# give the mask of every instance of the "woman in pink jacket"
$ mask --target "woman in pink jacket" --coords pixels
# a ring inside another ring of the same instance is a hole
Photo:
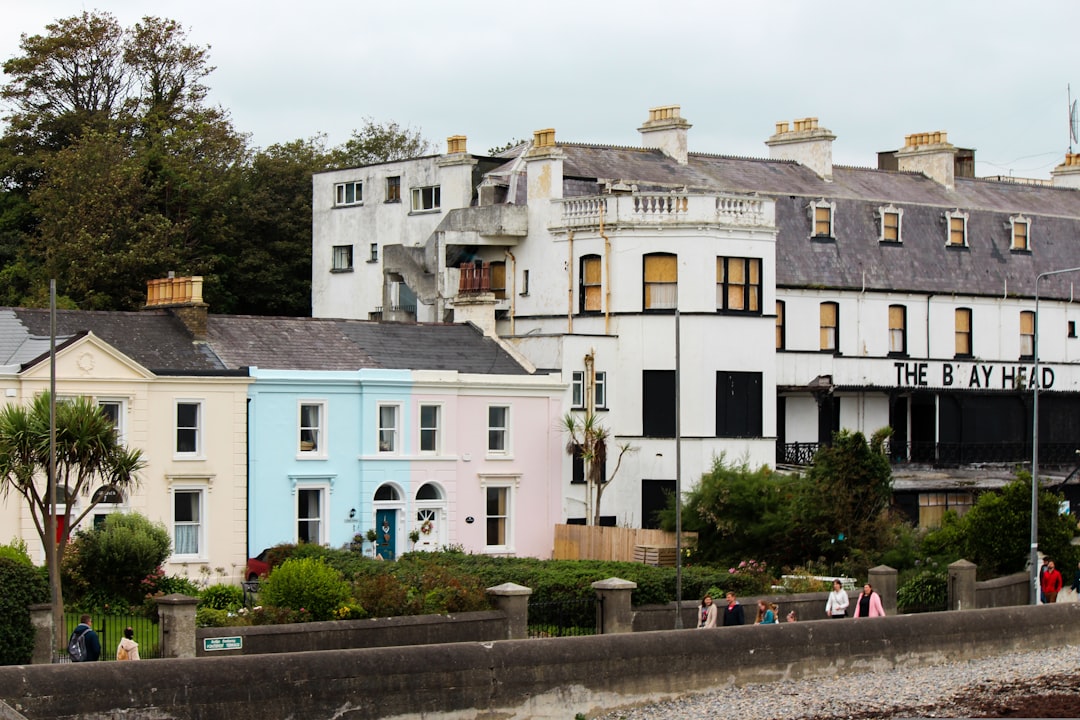
[[[864,585],[862,592],[855,603],[855,608],[854,617],[880,617],[885,615],[879,595],[873,590],[871,585],[868,583]]]

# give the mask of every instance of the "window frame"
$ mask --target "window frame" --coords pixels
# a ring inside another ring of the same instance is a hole
[[[110,416],[108,412],[104,414],[112,419],[118,443],[126,446],[127,442],[127,399],[114,397],[108,397],[104,396],[94,398],[96,404],[98,408],[104,409],[107,405],[116,407],[116,413],[115,417]]]
[[[174,427],[173,460],[204,460],[204,443],[203,439],[204,431],[204,403],[203,399],[177,398],[174,402]],[[194,426],[180,426],[180,410],[182,406],[195,406],[196,414]],[[194,450],[184,452],[180,448],[180,434],[181,430],[192,433],[194,442]]]
[[[300,526],[302,521],[309,524],[317,523],[317,545],[327,546],[329,542],[329,521],[330,484],[323,482],[303,482],[296,485],[294,495],[294,542],[298,544],[304,542],[311,544],[310,539],[305,541],[301,539]],[[301,517],[302,501],[306,493],[317,493],[318,516],[314,518]],[[309,531],[306,536],[312,537]]]
[[[776,310],[776,350],[786,350],[786,301],[782,300],[775,300]]]
[[[497,300],[505,300],[507,297],[507,272],[506,274],[507,263],[503,260],[498,261],[491,261],[489,264],[490,289]]]
[[[956,358],[969,358],[974,357],[973,348],[973,312],[971,308],[965,307],[961,307],[954,310],[954,349]],[[961,339],[966,339],[967,348],[966,352],[961,350]],[[966,318],[966,329],[961,329],[961,322],[962,318]]]
[[[376,413],[376,448],[378,453],[382,455],[396,455],[400,453],[400,436],[401,406],[397,403],[385,403],[379,402],[377,406]],[[383,410],[393,410],[393,426],[385,426]],[[384,448],[384,436],[389,433],[390,442]]]
[[[298,399],[297,404],[297,459],[326,458],[328,453],[327,444],[328,437],[327,420],[327,401],[320,399]],[[318,410],[316,426],[305,426],[304,407],[313,407]],[[305,441],[304,436],[305,430],[313,430],[315,434],[314,446],[306,451],[303,446]]]
[[[420,213],[437,212],[441,211],[441,186],[437,184],[433,185],[419,186],[411,188],[410,192],[411,202],[411,213]]]
[[[585,371],[577,370],[572,372],[571,383],[571,409],[585,409]],[[594,371],[594,410],[607,410],[607,384],[606,371]]]
[[[969,247],[968,231],[968,224],[969,214],[958,209],[943,213],[946,220],[946,247],[959,248],[965,248]],[[954,242],[959,237],[962,242]],[[955,227],[959,222],[959,228]]]
[[[336,245],[332,246],[332,259],[330,272],[334,273],[351,272],[354,270],[354,247],[351,243],[347,245]]]
[[[763,437],[764,427],[764,374],[758,371],[733,371],[717,370],[715,376],[715,437],[720,438],[756,438]]]
[[[372,242],[369,246],[369,257],[367,261],[369,263],[377,263],[379,260],[379,246],[377,242]]]
[[[334,207],[354,207],[363,205],[363,180],[354,180],[337,183],[334,186]],[[348,201],[349,189],[351,189],[353,199]]]
[[[1009,217],[1010,223],[1011,236],[1010,243],[1010,250],[1016,252],[1031,252],[1031,219],[1022,214]],[[1023,227],[1023,233],[1018,233],[1019,227]]]
[[[170,488],[171,511],[170,515],[171,525],[171,539],[173,543],[173,552],[169,559],[173,562],[180,562],[200,560],[205,560],[208,556],[206,545],[207,539],[207,504],[206,500],[209,488],[207,484],[183,483],[185,484],[173,484]],[[198,518],[194,521],[177,521],[177,501],[180,494],[187,495],[193,495],[198,498],[197,508]],[[197,545],[194,553],[179,552],[180,545],[177,534],[177,527],[196,527],[195,538]]]
[[[819,330],[820,352],[830,352],[834,354],[839,354],[840,342],[840,310],[839,303],[834,301],[824,301],[819,304]],[[826,308],[832,308],[833,321],[833,325],[826,325]],[[831,330],[832,334],[831,348],[826,341],[826,331]]]
[[[651,313],[672,313],[677,309],[678,301],[678,255],[671,253],[650,253],[643,255],[642,268],[643,300],[643,311]],[[650,268],[650,265],[659,265],[663,259],[665,266],[669,264],[673,265],[675,273],[673,281],[663,279],[668,267]],[[653,299],[653,289],[658,291],[662,288],[666,289],[665,296],[674,290],[673,297],[669,299],[663,298]],[[650,280],[650,273],[660,278]]]
[[[1034,335],[1035,315],[1034,311],[1026,310],[1021,310],[1019,317],[1020,360],[1025,361],[1029,361],[1034,359]]]
[[[492,404],[487,406],[487,457],[509,457],[511,453],[511,406],[506,404]],[[504,412],[501,425],[495,424],[496,419],[493,414],[500,411]],[[502,447],[497,447],[496,439],[502,437]]]
[[[888,356],[907,357],[907,306],[900,304],[889,304],[888,309]]]
[[[579,314],[597,314],[603,312],[603,278],[602,257],[597,254],[590,254],[579,257]]]
[[[818,240],[831,240],[835,239],[834,229],[835,225],[836,204],[824,198],[820,198],[809,203],[807,207],[811,226],[810,238]]]
[[[717,312],[747,315],[762,315],[762,259],[753,257],[739,257],[717,256]],[[731,299],[733,290],[741,290],[743,308],[732,307]],[[741,266],[743,280],[739,282],[732,281],[733,268]]]
[[[436,403],[429,403],[425,402],[418,405],[417,415],[418,419],[418,453],[425,455],[437,455],[441,454],[442,436],[442,416],[443,405]],[[434,424],[426,424],[425,415],[425,410],[434,410]],[[432,437],[432,447],[425,448],[425,437]]]
[[[902,244],[902,234],[903,212],[903,208],[898,208],[890,204],[878,208],[879,231],[879,242],[888,243]],[[894,228],[887,220],[890,216],[895,217],[896,223]],[[895,232],[895,237],[888,237],[892,228]]]
[[[386,203],[401,203],[401,175],[396,176],[386,176],[385,181]]]
[[[484,506],[484,552],[493,554],[510,553],[515,552],[516,506],[516,498],[520,483],[520,475],[480,475],[480,481]],[[492,491],[503,493],[504,505],[501,514],[493,515],[489,513],[489,504]],[[489,543],[491,530],[491,520],[494,518],[502,519],[501,543]]]

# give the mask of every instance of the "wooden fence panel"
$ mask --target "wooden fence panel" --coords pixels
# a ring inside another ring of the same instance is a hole
[[[652,529],[628,528],[601,526],[567,525],[555,525],[553,558],[559,560],[572,560],[579,559],[633,562],[635,558],[635,546],[643,545],[674,548],[676,544],[675,533]],[[696,533],[684,533],[684,546],[696,542]]]

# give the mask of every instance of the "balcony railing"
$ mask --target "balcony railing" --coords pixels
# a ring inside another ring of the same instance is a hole
[[[886,442],[886,451],[892,464],[921,464],[950,467],[980,464],[1029,463],[1032,455],[1030,442],[1000,443],[942,443],[913,441],[906,443]],[[1076,443],[1040,443],[1040,463],[1049,466],[1071,467],[1080,462]],[[778,443],[776,464],[807,466],[812,464],[814,456],[820,447],[821,443]]]
[[[559,223],[562,227],[577,229],[600,226],[601,218],[605,225],[703,224],[748,227],[771,227],[774,223],[773,205],[768,200],[742,195],[709,195],[657,193],[645,194],[611,195],[569,198],[562,200],[562,211]]]

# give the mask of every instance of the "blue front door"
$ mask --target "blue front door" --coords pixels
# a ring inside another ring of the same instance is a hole
[[[378,556],[385,560],[391,560],[395,559],[396,539],[395,535],[396,517],[396,510],[376,510],[377,551]]]

